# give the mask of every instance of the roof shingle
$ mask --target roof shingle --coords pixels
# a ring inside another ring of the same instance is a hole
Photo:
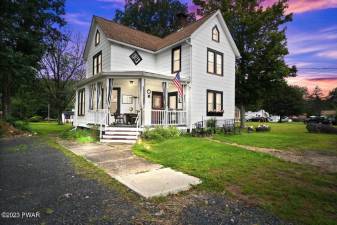
[[[94,16],[94,19],[101,28],[107,38],[132,45],[152,51],[156,51],[171,45],[188,37],[202,25],[206,20],[212,16],[216,12],[214,12],[196,21],[191,23],[175,32],[170,34],[163,38],[162,38],[134,29],[128,27],[106,19],[100,17]]]

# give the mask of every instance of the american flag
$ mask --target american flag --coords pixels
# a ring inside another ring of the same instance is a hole
[[[172,81],[176,87],[177,87],[179,96],[183,96],[183,89],[180,78],[180,73],[178,72],[175,77]]]

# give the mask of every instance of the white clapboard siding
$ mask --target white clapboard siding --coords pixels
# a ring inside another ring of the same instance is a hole
[[[203,119],[207,119],[206,114],[206,90],[208,89],[220,91],[223,91],[223,106],[224,112],[223,117],[216,117],[219,119],[233,119],[235,110],[235,55],[224,33],[224,31],[221,27],[218,17],[214,17],[204,23],[194,35],[193,34],[191,39],[192,47],[192,74],[191,93],[190,97],[191,103],[191,122],[192,124]],[[207,48],[211,48],[215,50],[223,53],[223,76],[212,75],[207,73]],[[212,41],[212,29],[215,24],[218,27],[220,32],[220,43]]]
[[[110,57],[110,43],[107,39],[103,32],[99,27],[94,24],[94,25],[89,38],[90,41],[88,54],[86,62],[86,78],[88,78],[92,76],[93,72],[93,56],[97,54],[98,52],[102,51],[102,71],[105,72],[110,71],[110,66],[111,62]],[[96,46],[95,47],[94,39],[97,29],[99,30],[100,34],[100,43]]]

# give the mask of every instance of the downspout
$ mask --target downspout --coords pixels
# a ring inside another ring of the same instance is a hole
[[[188,93],[190,95],[185,97],[188,98],[187,112],[188,122],[187,126],[190,131],[191,132],[192,132],[191,115],[191,93],[192,75],[192,46],[191,39],[187,39],[189,40],[186,40],[186,44],[188,44],[190,48],[190,52],[189,50],[190,56],[190,70],[189,79],[189,83],[187,83],[186,88],[188,89]]]

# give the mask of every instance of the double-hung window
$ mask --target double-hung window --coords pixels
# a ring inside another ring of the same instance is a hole
[[[81,89],[78,92],[78,116],[84,116],[85,114],[85,88]]]
[[[177,47],[173,49],[172,50],[172,60],[171,64],[172,69],[172,73],[176,73],[181,71],[181,46]]]
[[[223,114],[223,92],[219,91],[209,90],[207,90],[207,116],[222,116]]]
[[[207,71],[208,73],[222,76],[223,74],[223,53],[213,50],[209,48],[207,50]]]
[[[95,75],[101,72],[102,72],[102,53],[101,51],[94,56],[93,57],[93,75]]]

